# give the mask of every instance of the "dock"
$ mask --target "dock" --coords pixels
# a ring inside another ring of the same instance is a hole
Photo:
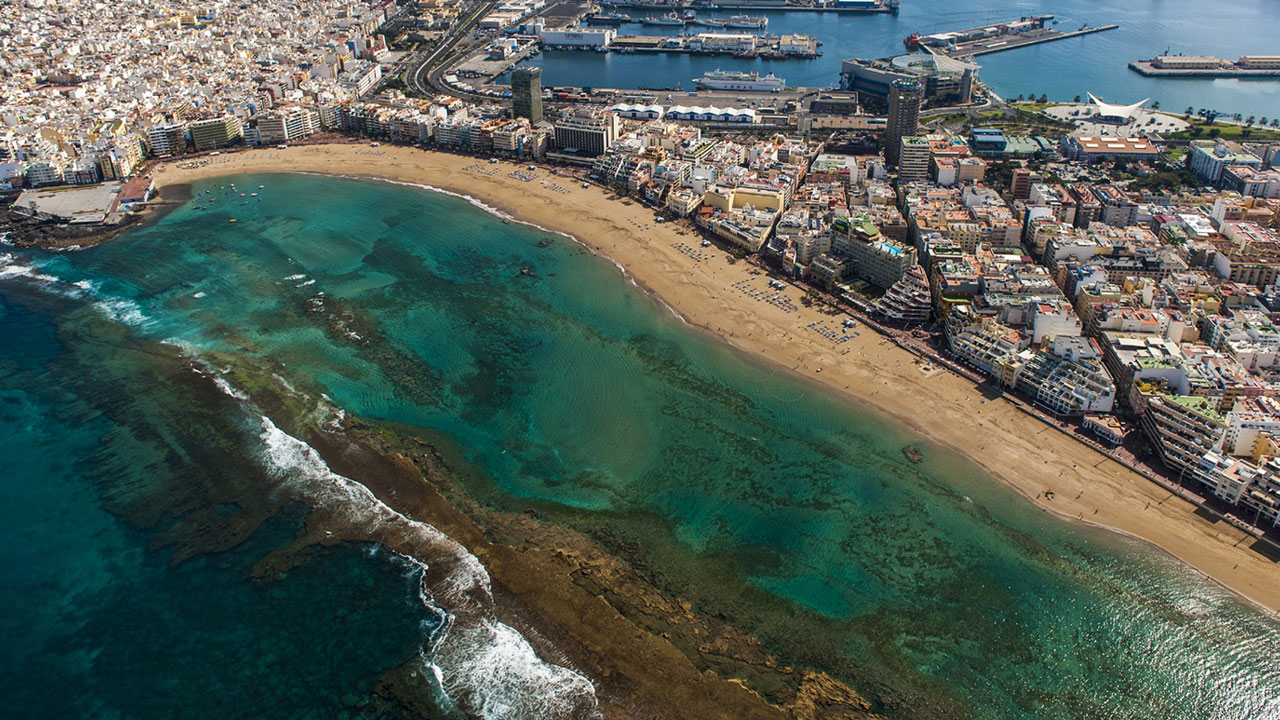
[[[730,31],[676,36],[644,35],[616,36],[607,47],[544,45],[544,49],[589,50],[599,53],[665,53],[695,55],[727,55],[739,58],[776,60],[791,59],[813,59],[823,55],[819,48],[820,42],[811,36],[803,35],[757,35],[744,31]]]
[[[1128,64],[1130,69],[1144,76],[1153,77],[1252,78],[1260,79],[1280,78],[1280,56],[1243,56],[1234,62],[1212,56],[1159,56],[1147,61],[1135,61]]]
[[[858,14],[897,13],[899,9],[897,0],[882,0],[872,3],[849,3],[827,6],[792,5],[781,2],[774,4],[736,3],[718,3],[712,4],[638,2],[631,0],[612,1],[602,0],[601,6],[612,9],[629,9],[659,11],[710,10],[767,12],[771,11]]]
[[[1013,35],[1004,35],[961,43],[945,48],[934,49],[935,51],[957,59],[966,59],[988,54],[1007,51],[1038,44],[1050,42],[1117,29],[1117,23],[1094,27],[1086,27],[1070,32],[1063,32],[1050,28],[1046,28]]]

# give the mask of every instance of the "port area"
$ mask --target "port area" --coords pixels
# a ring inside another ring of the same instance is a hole
[[[1159,77],[1246,78],[1270,79],[1280,78],[1280,56],[1243,56],[1236,62],[1209,56],[1159,56],[1148,61],[1135,61],[1128,64],[1130,69],[1144,76]]]
[[[625,9],[675,11],[708,9],[762,12],[770,11],[835,13],[850,14],[897,13],[899,8],[897,0],[869,0],[865,2],[854,1],[836,2],[828,5],[797,3],[793,4],[781,1],[772,4],[752,3],[685,3],[635,2],[626,1],[614,2],[603,0],[600,6],[611,9]]]
[[[1083,27],[1075,31],[1065,32],[1050,28],[1042,28],[1015,34],[1009,34],[954,44],[945,48],[932,48],[933,52],[944,54],[956,59],[966,59],[988,54],[1006,51],[1037,44],[1051,42],[1111,30],[1118,28],[1117,23],[1093,27]]]
[[[608,48],[610,52],[630,53],[634,52],[679,53],[693,55],[728,55],[741,58],[780,59],[812,59],[821,56],[819,42],[810,36],[800,35],[779,36],[775,35],[754,35],[738,31],[726,30],[712,33],[675,36],[616,36]]]

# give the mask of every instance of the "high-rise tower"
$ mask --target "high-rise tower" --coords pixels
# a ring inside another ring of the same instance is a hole
[[[513,113],[514,117],[525,117],[535,124],[543,120],[542,92],[541,83],[541,68],[526,66],[514,69],[511,78]]]
[[[900,142],[902,138],[915,135],[918,126],[919,112],[923,94],[922,86],[918,81],[910,79],[901,79],[892,82],[888,98],[888,116],[885,134],[885,154],[888,167],[896,167],[899,159]]]

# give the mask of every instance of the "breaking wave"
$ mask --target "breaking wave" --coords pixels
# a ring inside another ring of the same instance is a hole
[[[33,283],[42,289],[64,297],[89,301],[96,310],[107,318],[135,328],[145,328],[151,324],[151,319],[144,314],[140,306],[135,301],[109,296],[100,291],[97,283],[84,280],[69,282],[55,276],[44,273],[34,267],[18,262],[12,253],[0,253],[0,279],[21,278]]]
[[[432,615],[444,615],[445,621],[438,631],[425,638],[420,660],[425,681],[443,695],[444,705],[485,720],[549,720],[600,717],[592,681],[574,670],[542,659],[520,632],[495,618],[490,576],[478,558],[434,526],[411,519],[382,502],[363,484],[334,472],[313,447],[281,430],[266,416],[257,416],[264,468],[280,482],[279,490],[332,515],[421,568],[419,598]],[[244,402],[244,394],[214,371],[214,382],[228,395]]]

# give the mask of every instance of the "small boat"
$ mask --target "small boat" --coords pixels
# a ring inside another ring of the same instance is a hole
[[[673,13],[669,13],[658,18],[642,18],[641,23],[645,25],[662,26],[678,26],[683,27],[686,21]]]
[[[753,17],[745,15],[736,15],[726,19],[724,27],[734,29],[762,29],[766,27],[768,23],[767,17]]]
[[[233,223],[237,222],[237,219],[233,218],[228,220],[229,223]]]
[[[263,189],[264,187],[264,185],[259,185],[258,187],[259,189]]]
[[[257,197],[258,195],[259,194],[255,192],[250,194],[252,198],[253,197]]]
[[[538,243],[537,242],[537,247],[544,248],[552,244],[554,239],[549,237],[545,238]]]

